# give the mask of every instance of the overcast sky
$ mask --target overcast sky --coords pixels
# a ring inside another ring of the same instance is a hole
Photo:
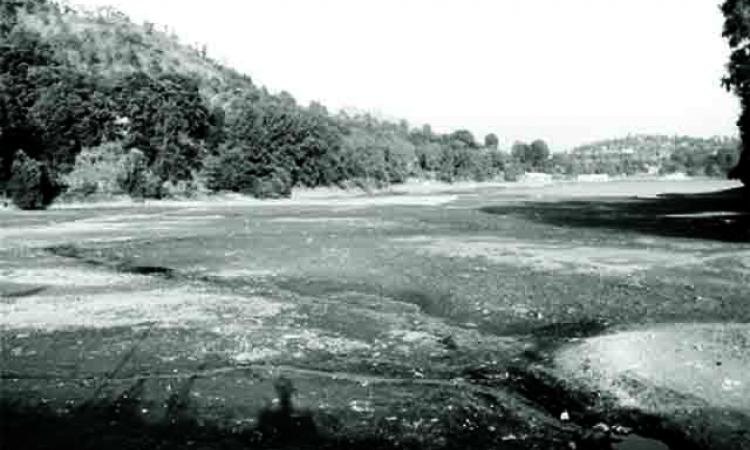
[[[497,133],[504,144],[543,137],[558,151],[586,141],[635,133],[656,133],[701,135],[734,135],[738,102],[719,85],[729,50],[721,37],[722,18],[715,0],[210,0],[76,0],[77,4],[108,4],[121,9],[137,21],[147,20],[172,27],[185,42],[205,42],[211,55],[234,66],[273,91],[287,90],[303,104],[316,99],[333,109],[354,107],[388,117],[406,118],[414,126],[429,123],[439,132],[467,127],[480,138],[489,131]]]

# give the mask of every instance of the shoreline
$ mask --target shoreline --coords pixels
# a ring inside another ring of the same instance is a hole
[[[695,189],[685,189],[691,183],[696,183],[696,190],[700,190],[698,183],[713,183],[722,188],[741,187],[741,182],[721,178],[693,177],[678,179],[663,177],[644,176],[612,178],[600,181],[583,181],[569,178],[563,179],[517,181],[513,182],[503,181],[464,181],[453,183],[430,180],[411,179],[406,182],[378,189],[367,190],[360,188],[347,189],[335,187],[303,188],[294,189],[290,197],[275,199],[261,199],[238,193],[225,192],[212,194],[206,193],[190,197],[180,197],[160,199],[134,199],[126,195],[92,197],[87,200],[64,200],[53,203],[47,211],[102,208],[159,207],[202,207],[220,204],[226,206],[311,206],[334,203],[344,206],[401,204],[406,205],[449,203],[459,195],[484,190],[503,190],[534,191],[539,194],[554,195],[554,192],[545,192],[549,187],[564,186],[580,188],[580,192],[573,194],[579,196],[602,195],[607,186],[615,186],[625,183],[655,182],[672,183],[681,187],[674,193],[690,193]],[[22,212],[13,206],[10,199],[0,198],[0,212]],[[637,197],[652,197],[652,193],[635,190],[628,194]],[[623,196],[620,188],[612,195]],[[589,192],[592,187],[602,187],[595,192]]]

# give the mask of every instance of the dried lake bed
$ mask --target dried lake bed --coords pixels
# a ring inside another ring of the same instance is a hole
[[[65,416],[92,402],[134,399],[143,424],[161,423],[177,391],[191,417],[226,431],[256,427],[259,413],[276,397],[272,383],[283,375],[294,383],[296,408],[309,413],[321,434],[390,445],[453,449],[468,441],[478,448],[583,448],[613,433],[601,430],[619,426],[673,448],[748,448],[750,423],[750,324],[750,220],[733,196],[709,194],[737,186],[726,181],[646,181],[481,188],[449,193],[258,202],[203,202],[57,209],[38,213],[0,211],[0,324],[2,328],[2,399]]]

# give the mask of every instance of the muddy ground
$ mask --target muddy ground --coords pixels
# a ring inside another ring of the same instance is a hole
[[[0,323],[2,327],[2,372],[3,438],[7,448],[98,447],[111,443],[134,448],[285,446],[396,448],[698,448],[750,449],[750,362],[747,357],[750,338],[750,219],[736,185],[719,181],[635,182],[475,189],[452,193],[219,204],[204,202],[75,208],[36,213],[0,211]],[[294,388],[291,407],[284,400],[287,380]]]

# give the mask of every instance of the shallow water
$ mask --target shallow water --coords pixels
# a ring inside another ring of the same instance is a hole
[[[633,434],[623,438],[622,441],[613,445],[614,450],[671,450],[667,445],[660,441],[646,438]]]

